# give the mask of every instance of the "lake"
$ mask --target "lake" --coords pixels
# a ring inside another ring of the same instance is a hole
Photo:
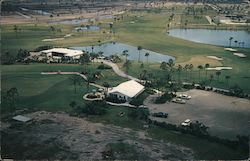
[[[83,27],[78,27],[73,30],[73,32],[77,32],[86,31],[93,31],[100,30],[100,27],[98,26],[87,26]]]
[[[228,38],[233,37],[232,41],[231,42],[231,46],[234,47],[237,45],[237,47],[239,47],[250,48],[250,33],[246,31],[242,31],[224,30],[218,30],[200,29],[173,29],[169,31],[169,35],[174,37],[183,39],[199,43],[209,44],[213,45],[224,46],[228,47],[230,42]],[[234,42],[235,40],[238,42],[244,42],[244,46],[242,43],[240,44]]]
[[[128,60],[138,60],[139,55],[138,52],[137,47],[121,43],[104,43],[106,44],[96,45],[94,46],[93,51],[93,52],[97,53],[101,51],[105,57],[106,56],[114,55],[116,54],[122,56],[122,52],[125,50],[128,50],[128,55],[129,53]],[[141,55],[141,61],[147,61],[146,55],[144,54],[148,52],[150,55],[148,58],[149,61],[154,62],[161,62],[165,61],[168,62],[170,58],[171,59],[175,60],[175,58],[171,56],[165,55],[152,51],[144,49],[143,49],[140,51]],[[92,46],[86,46],[84,47],[72,47],[72,49],[83,50],[83,51],[92,52]],[[123,57],[125,58],[124,55]]]

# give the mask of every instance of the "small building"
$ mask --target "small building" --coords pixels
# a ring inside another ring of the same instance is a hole
[[[65,48],[54,48],[52,49],[40,51],[40,53],[42,56],[46,56],[47,58],[51,58],[57,60],[59,60],[63,58],[64,57],[72,59],[79,59],[82,54],[83,56],[83,52],[78,50],[69,49]]]
[[[30,118],[25,116],[19,115],[16,116],[12,118],[12,119],[16,121],[23,122],[24,123],[29,121],[33,119]]]
[[[129,102],[134,98],[140,94],[145,90],[145,87],[139,83],[133,80],[129,80],[131,81],[124,82],[117,86],[109,89],[107,93],[107,96],[113,98],[115,98]]]

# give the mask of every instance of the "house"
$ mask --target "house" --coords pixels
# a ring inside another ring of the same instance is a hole
[[[109,89],[107,93],[107,95],[108,97],[115,98],[129,102],[134,98],[144,91],[145,90],[144,86],[137,82],[133,80],[129,80],[131,81],[124,82],[117,86]]]
[[[78,50],[69,49],[65,48],[54,48],[52,49],[40,51],[40,55],[45,57],[51,59],[51,61],[60,62],[62,58],[66,58],[76,60],[74,59],[79,59],[82,54],[83,56],[83,52]]]

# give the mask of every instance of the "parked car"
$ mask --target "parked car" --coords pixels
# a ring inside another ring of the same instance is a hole
[[[177,96],[179,98],[188,100],[191,99],[191,96],[190,96],[186,94],[181,94]]]
[[[153,113],[152,116],[156,117],[167,118],[168,117],[168,113],[160,112],[156,112],[158,113]]]
[[[185,104],[186,102],[186,101],[180,98],[175,98],[171,101],[173,102],[181,104]]]
[[[190,126],[191,122],[191,120],[190,119],[186,119],[185,121],[180,124],[183,126]]]

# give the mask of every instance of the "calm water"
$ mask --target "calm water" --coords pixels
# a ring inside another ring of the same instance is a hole
[[[73,32],[75,32],[88,31],[86,30],[93,31],[100,30],[100,27],[98,26],[89,26],[87,27],[78,27],[73,30]]]
[[[119,43],[106,43],[99,46],[99,45],[94,46],[93,52],[97,53],[101,51],[102,51],[104,56],[108,56],[117,54],[118,55],[122,56],[122,52],[125,50],[128,50],[128,55],[129,53],[128,59],[131,60],[138,60],[138,56],[139,56],[138,52],[137,47],[125,44]],[[166,62],[170,59],[176,60],[175,59],[175,58],[171,56],[165,55],[148,50],[143,49],[140,51],[141,55],[141,59],[139,60],[146,61],[147,59],[144,54],[148,52],[150,55],[148,58],[149,61],[156,62],[161,62],[166,61]],[[92,52],[92,46],[86,46],[84,47],[72,47],[73,49],[82,50],[90,52]],[[125,58],[124,55],[123,57]]]
[[[244,45],[240,44],[240,47],[249,48],[250,48],[250,33],[246,31],[241,31],[221,30],[217,30],[199,29],[173,29],[169,31],[169,35],[175,37],[183,39],[188,40],[199,43],[209,44],[214,45],[225,46],[229,46],[229,38],[233,36],[232,45],[230,46],[235,47],[235,45],[236,45],[234,41],[236,40],[239,42],[244,42]],[[237,48],[239,46],[238,42],[237,44]]]
[[[88,22],[90,20],[88,19],[75,19],[73,20],[65,20],[53,22],[48,23],[51,24],[56,24],[71,25],[75,25]]]

